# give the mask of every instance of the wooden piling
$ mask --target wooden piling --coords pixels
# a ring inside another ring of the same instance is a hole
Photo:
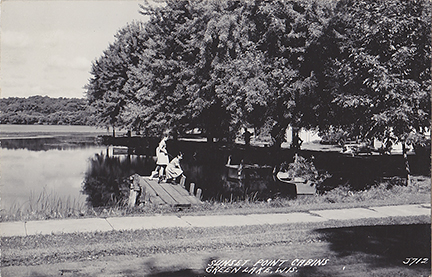
[[[199,187],[197,190],[196,196],[200,201],[202,197],[202,191]]]
[[[130,208],[135,207],[136,203],[137,194],[138,194],[136,190],[131,189],[130,191],[128,205]]]
[[[190,183],[190,187],[189,191],[190,195],[194,195],[195,188],[195,184],[194,183]]]

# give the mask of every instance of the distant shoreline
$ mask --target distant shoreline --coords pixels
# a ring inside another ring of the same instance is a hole
[[[82,125],[35,125],[13,124],[0,124],[0,129],[1,139],[11,139],[12,137],[19,138],[27,137],[30,138],[40,138],[53,137],[61,135],[73,135],[75,134],[80,135],[84,134],[99,135],[106,135],[110,134],[108,131],[94,126]]]

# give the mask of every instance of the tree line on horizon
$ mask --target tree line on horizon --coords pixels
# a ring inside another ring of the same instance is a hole
[[[287,128],[291,125],[294,138],[300,129],[311,129],[326,132],[341,130],[361,139],[376,139],[391,143],[411,143],[415,137],[421,136],[430,129],[431,53],[431,2],[426,0],[349,0],[331,1],[309,0],[280,1],[247,0],[229,1],[207,0],[169,0],[162,6],[141,5],[141,13],[151,18],[145,22],[135,21],[120,29],[115,36],[115,40],[92,65],[91,78],[85,88],[88,104],[92,107],[94,124],[98,126],[119,128],[150,136],[159,136],[168,130],[173,136],[179,136],[193,129],[200,129],[212,142],[214,138],[232,140],[242,128],[253,128],[260,134],[269,134],[277,147],[283,141]]]
[[[22,97],[18,97],[0,98],[0,124],[36,124],[59,125],[94,125],[93,116],[87,101],[85,98],[53,98],[46,96],[38,96]]]

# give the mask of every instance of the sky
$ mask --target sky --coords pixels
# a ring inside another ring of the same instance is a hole
[[[110,43],[114,42],[114,36],[118,30],[135,20],[145,21],[149,19],[139,13],[139,4],[143,4],[144,0],[98,0],[94,1],[80,0],[70,0],[66,1],[52,0],[47,1],[37,0],[1,0],[1,48],[0,71],[1,97],[27,97],[37,95],[53,97],[82,98],[86,96],[84,88],[91,76],[90,71],[92,62],[101,56]]]

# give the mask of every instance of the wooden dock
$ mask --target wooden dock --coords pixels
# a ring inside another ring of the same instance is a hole
[[[199,198],[190,193],[184,188],[178,184],[172,184],[163,182],[159,184],[156,180],[151,179],[146,176],[139,176],[139,183],[143,190],[145,194],[144,198],[146,203],[158,205],[164,205],[177,206],[188,207],[192,205],[197,205],[202,204]]]

